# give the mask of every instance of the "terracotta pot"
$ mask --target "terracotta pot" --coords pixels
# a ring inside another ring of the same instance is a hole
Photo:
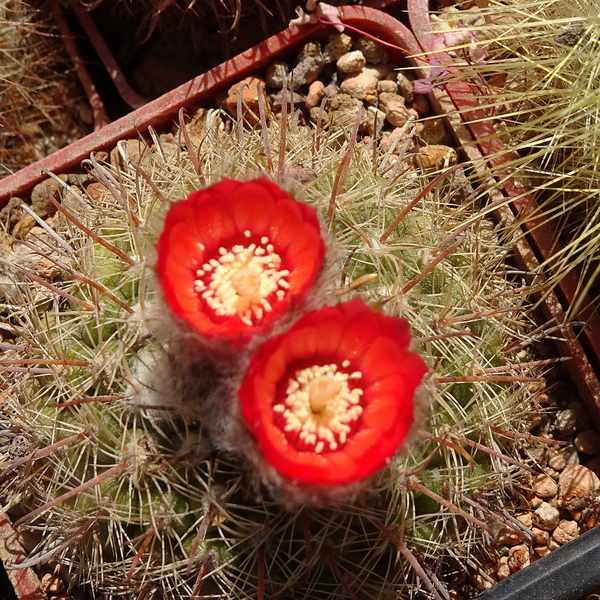
[[[507,164],[518,156],[504,144],[496,132],[493,117],[468,84],[459,80],[460,70],[447,53],[433,50],[436,34],[429,16],[429,0],[407,0],[407,9],[411,28],[427,61],[444,68],[454,76],[442,89],[435,88],[429,95],[433,106],[439,114],[445,114],[464,152],[473,163],[477,171],[483,175],[490,169],[497,181],[502,181],[501,190],[494,193],[498,199],[503,195],[512,200],[494,213],[497,219],[510,223],[519,222],[525,235],[517,247],[516,261],[519,268],[526,272],[539,272],[539,266],[562,249],[551,223],[541,215],[541,209],[528,187],[517,182]],[[561,330],[562,338],[556,341],[561,355],[573,358],[566,365],[598,428],[600,424],[600,318],[590,301],[584,301],[582,309],[573,320],[587,325],[581,328],[567,327]],[[567,322],[566,313],[579,295],[580,282],[576,271],[569,271],[551,291],[541,299],[541,308],[547,320],[560,325]],[[422,63],[417,69],[423,78],[428,76],[429,69]],[[531,285],[543,283],[538,275],[530,280]],[[545,276],[550,277],[553,273],[546,271]]]

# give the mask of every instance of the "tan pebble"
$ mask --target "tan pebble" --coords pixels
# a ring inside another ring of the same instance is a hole
[[[54,278],[59,276],[62,272],[61,268],[49,259],[45,257],[40,257],[34,269],[36,274],[42,277],[50,279]]]
[[[545,393],[541,393],[536,395],[535,399],[540,406],[546,406],[548,405],[550,400],[548,395]]]
[[[490,528],[492,532],[492,543],[494,547],[509,546],[513,546],[522,542],[523,538],[522,532],[514,526],[510,526],[504,523],[497,522],[491,524]]]
[[[530,563],[530,557],[529,548],[524,544],[515,546],[509,549],[508,560],[508,566],[511,572],[514,573],[529,565]]]
[[[319,105],[324,95],[324,83],[319,80],[316,80],[310,84],[306,98],[305,103],[307,110],[313,108]]]
[[[199,108],[191,114],[190,118],[186,125],[188,132],[193,143],[197,146],[201,144],[205,137],[206,120],[208,111],[204,108]]]
[[[382,45],[370,38],[361,35],[354,43],[354,48],[360,50],[365,57],[368,63],[377,64],[388,62],[388,57]]]
[[[17,223],[27,215],[26,210],[22,207],[23,201],[20,197],[13,196],[0,210],[0,220],[8,231],[11,231]]]
[[[378,80],[382,80],[392,71],[392,67],[387,64],[380,64],[376,65],[368,64],[362,69],[362,72],[375,76]]]
[[[579,536],[579,528],[576,521],[562,519],[552,534],[552,538],[558,545],[563,545]]]
[[[559,548],[561,546],[551,537],[548,542],[547,546],[550,551],[553,551]]]
[[[391,92],[381,92],[378,97],[379,108],[386,111],[387,105],[391,102],[396,101],[400,103],[405,103],[405,100],[399,94]]]
[[[270,110],[267,101],[265,83],[261,78],[251,76],[246,78],[233,86],[229,89],[225,105],[228,112],[234,117],[238,117],[237,110],[238,99],[241,91],[242,108],[243,116],[249,123],[255,125],[259,123],[259,110],[258,101],[260,95],[267,118],[269,116]]]
[[[531,512],[527,512],[516,516],[516,519],[525,527],[529,529],[533,528],[532,527],[533,519]]]
[[[570,409],[566,409],[556,413],[555,426],[558,432],[562,436],[568,436],[574,434],[576,430],[576,423],[577,415],[575,411]]]
[[[576,510],[573,510],[569,511],[571,518],[570,520],[574,520],[579,522],[585,510],[589,510],[587,509],[580,509]]]
[[[18,221],[14,227],[12,231],[12,235],[17,239],[21,239],[25,238],[28,233],[38,224],[33,217],[28,215]]]
[[[538,496],[534,496],[530,501],[530,508],[535,509],[536,509],[541,505],[543,501],[542,499],[537,497]]]
[[[578,464],[580,463],[579,454],[576,449],[572,444],[561,449],[560,451],[564,458],[565,458],[566,466]]]
[[[568,465],[562,472],[558,481],[558,498],[560,506],[569,510],[574,510],[590,506],[596,498],[600,490],[600,480],[594,472],[582,465]]]
[[[423,122],[422,126],[418,132],[419,136],[424,143],[428,145],[437,145],[441,144],[445,136],[445,128],[442,119],[438,118],[433,119],[429,119]]]
[[[366,118],[366,127],[369,135],[374,135],[380,132],[385,122],[386,118],[386,113],[372,106],[368,108]]]
[[[547,475],[553,479],[553,480],[557,480],[560,474],[560,472],[555,470],[551,468],[547,468],[545,471],[546,475]]]
[[[343,55],[350,51],[352,46],[352,37],[344,33],[337,33],[329,36],[328,41],[323,51],[323,57],[326,62],[335,62]]]
[[[148,146],[143,140],[137,139],[130,139],[128,140],[120,141],[115,148],[112,149],[110,153],[110,163],[115,167],[122,169],[126,168],[129,162],[133,162],[139,165],[142,165],[143,159],[150,157],[150,150]]]
[[[447,146],[439,145],[435,145],[431,146],[426,146],[421,149],[415,157],[416,166],[426,171],[439,169],[457,164],[458,158],[455,150]]]
[[[97,182],[98,183],[92,183],[87,186],[86,191],[92,201],[95,203],[105,200],[110,194],[107,188],[101,183]]]
[[[533,488],[534,492],[538,497],[543,498],[548,498],[552,497],[556,495],[558,490],[558,486],[556,482],[550,477],[543,473],[541,473],[533,477]]]
[[[50,573],[45,573],[42,577],[41,581],[42,589],[47,593],[53,595],[60,593],[64,590],[65,584],[61,577],[57,575]]]
[[[566,465],[566,461],[564,455],[556,449],[552,448],[547,451],[547,466],[556,471],[562,471]]]
[[[598,506],[594,507],[591,507],[583,510],[578,520],[580,526],[582,531],[588,531],[599,525],[600,525],[600,510],[598,510]]]
[[[482,573],[475,573],[470,577],[472,585],[478,590],[483,591],[492,588],[494,582],[489,580],[491,579],[487,576]]]
[[[281,110],[283,102],[284,96],[283,91],[281,90],[273,94],[269,94],[268,99],[269,104],[270,108],[275,110],[276,112]],[[293,91],[288,91],[286,95],[286,102],[289,110],[292,104],[295,105],[303,103],[306,99],[305,96]]]
[[[343,55],[337,60],[336,65],[337,69],[343,73],[354,73],[362,70],[366,63],[366,59],[360,50],[354,50]]]
[[[377,90],[378,78],[366,73],[360,73],[348,75],[340,85],[340,93],[347,94],[356,99],[364,101],[373,105],[377,99]]]
[[[358,115],[363,106],[361,101],[346,94],[339,94],[332,98],[329,105],[329,114],[334,127],[348,131],[352,131],[354,125]],[[365,115],[363,119],[367,116]]]
[[[318,176],[316,172],[312,169],[301,164],[294,164],[286,167],[284,173],[286,177],[292,180],[296,181],[302,185],[306,185],[314,181]]]
[[[411,80],[402,72],[398,72],[396,75],[396,82],[398,85],[400,95],[404,98],[407,103],[412,103],[414,100],[414,93],[413,84]]]
[[[395,142],[398,135],[402,132],[402,128],[396,128],[389,134],[384,136],[380,142],[380,148],[382,152],[388,152]],[[396,143],[395,148],[400,150],[408,137],[408,133],[406,131],[402,138]]]
[[[316,123],[320,117],[322,122],[327,122],[328,118],[328,112],[324,110],[322,112],[320,104],[319,106],[309,109],[309,115],[311,121]]]
[[[323,93],[325,98],[330,99],[331,99],[337,96],[340,92],[338,88],[333,84],[329,84],[324,88]]]
[[[282,89],[289,72],[289,68],[286,62],[273,62],[267,69],[265,73],[265,82],[267,87],[274,89]]]
[[[504,556],[499,559],[499,564],[497,572],[497,576],[499,581],[501,581],[505,579],[511,575],[510,569],[508,565],[508,556]]]
[[[404,103],[393,100],[387,104],[385,112],[387,121],[395,127],[401,127],[406,124],[407,120],[410,118],[410,114]]]
[[[535,511],[533,517],[533,523],[538,528],[550,531],[554,529],[558,524],[560,514],[558,509],[547,502],[543,501]]]
[[[60,202],[64,187],[59,182],[52,178],[48,178],[35,186],[32,191],[31,196],[31,208],[39,217],[44,218],[55,213],[57,209],[49,198],[49,196],[58,202]],[[65,174],[58,177],[65,183],[68,178]]]
[[[411,105],[419,114],[423,115],[428,113],[431,109],[429,101],[425,95],[419,94],[415,94],[413,99]]]
[[[409,115],[415,117],[415,119],[418,119],[420,116],[418,112],[413,108],[412,107],[408,109],[408,111]]]
[[[592,429],[588,429],[579,433],[575,436],[573,444],[579,452],[590,455],[592,455],[600,453],[600,436]]]
[[[98,163],[106,163],[109,159],[109,153],[105,151],[99,151],[95,153],[95,157]]]
[[[384,93],[388,93],[397,94],[398,90],[398,86],[396,82],[385,79],[378,82],[377,90],[379,94]]]
[[[531,530],[535,538],[535,543],[539,545],[543,545],[547,543],[550,537],[549,532],[542,529],[536,527],[532,527]]]
[[[534,549],[535,553],[540,557],[542,557],[550,553],[551,552],[550,548],[546,545],[535,546]]]

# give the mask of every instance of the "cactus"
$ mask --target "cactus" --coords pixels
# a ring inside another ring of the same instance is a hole
[[[525,431],[539,388],[539,367],[524,360],[530,323],[524,315],[525,293],[504,260],[512,245],[512,235],[493,225],[460,170],[437,180],[413,171],[401,177],[406,161],[385,165],[369,143],[360,148],[339,133],[288,126],[283,135],[277,121],[250,129],[233,124],[219,111],[210,110],[202,122],[201,147],[194,145],[186,125],[175,135],[154,136],[136,157],[128,155],[136,144],[119,143],[110,165],[91,158],[87,166],[100,183],[83,188],[62,183],[64,196],[51,234],[40,230],[4,252],[2,282],[7,336],[0,374],[5,395],[3,422],[7,439],[1,489],[19,532],[32,532],[39,541],[24,565],[60,564],[69,570],[71,587],[80,586],[106,598],[218,597],[237,598],[369,598],[416,597],[423,592],[440,599],[451,576],[488,567],[479,550],[509,499],[524,470],[519,449],[528,442],[513,435]],[[217,447],[210,436],[210,417],[196,413],[179,378],[184,361],[195,372],[198,389],[216,389],[230,378],[234,359],[190,360],[185,346],[175,348],[165,330],[170,318],[153,279],[154,247],[169,203],[227,177],[245,179],[262,172],[318,210],[335,246],[327,272],[328,303],[338,296],[357,295],[407,320],[432,373],[421,391],[431,408],[420,416],[418,436],[363,491],[325,506],[291,505],[257,482],[243,456]],[[61,275],[49,279],[40,273],[40,260],[58,266]],[[272,168],[280,145],[285,161]]]
[[[481,95],[495,116],[498,135],[509,148],[516,151],[516,157],[501,169],[510,168],[518,179],[529,186],[543,210],[543,219],[551,221],[563,248],[547,261],[553,282],[560,281],[565,274],[576,267],[583,281],[577,301],[571,303],[569,317],[573,318],[587,305],[586,294],[590,289],[594,298],[598,293],[597,238],[598,220],[598,178],[597,174],[598,120],[598,74],[596,64],[599,43],[598,2],[544,0],[543,2],[493,3],[482,9],[453,12],[454,23],[462,22],[486,51],[488,57],[479,64],[462,63],[477,95]]]

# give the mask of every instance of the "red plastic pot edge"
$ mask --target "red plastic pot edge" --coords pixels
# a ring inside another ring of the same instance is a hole
[[[158,129],[176,117],[179,109],[206,103],[220,90],[228,87],[247,76],[256,73],[275,59],[289,52],[296,46],[311,39],[336,32],[332,25],[320,24],[289,28],[239,55],[182,85],[168,93],[95,132],[0,181],[0,206],[6,203],[10,197],[28,195],[34,185],[45,177],[43,170],[48,170],[58,174],[79,168],[81,162],[93,152],[113,147],[117,141],[145,134],[150,126]],[[412,33],[402,24],[390,16],[371,7],[340,7],[341,18],[344,22],[383,40],[406,49],[411,54],[419,53],[420,49]],[[399,62],[407,62],[402,52],[390,51],[391,57]]]
[[[511,169],[501,167],[517,157],[515,153],[506,147],[496,132],[493,121],[467,84],[458,80],[447,83],[444,92],[436,90],[429,95],[440,112],[460,114],[458,123],[454,119],[454,128],[466,154],[479,166],[477,170],[482,173],[492,169],[497,180],[502,180],[503,193],[511,199],[509,205],[512,212],[502,211],[500,218],[518,220],[525,235],[518,248],[520,267],[530,271],[546,261],[561,249],[553,229],[540,214],[541,210],[530,189],[516,181],[511,175]],[[566,365],[574,382],[586,403],[597,428],[600,429],[600,381],[596,373],[600,371],[600,316],[589,300],[574,320],[586,323],[579,335],[571,328],[563,329],[563,339],[558,344],[562,353],[572,358]],[[435,60],[453,74],[461,73],[448,53],[432,50],[436,36],[429,15],[429,0],[406,0],[410,24],[419,44],[429,60]],[[540,304],[546,317],[560,324],[567,322],[566,313],[581,289],[578,275],[573,271],[566,274]],[[443,108],[444,97],[449,98],[452,106]]]
[[[7,570],[8,577],[14,587],[19,600],[47,600],[48,596],[42,589],[40,580],[32,567],[27,567],[22,569],[15,569]],[[0,558],[6,567],[17,565],[26,559],[26,553],[20,545],[8,514],[5,513],[0,515]]]

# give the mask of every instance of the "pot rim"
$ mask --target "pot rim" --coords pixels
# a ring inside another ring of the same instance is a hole
[[[257,45],[98,130],[1,180],[0,185],[0,208],[12,197],[28,196],[34,186],[46,177],[45,170],[58,174],[79,169],[81,161],[89,157],[90,153],[111,148],[120,140],[146,135],[149,127],[162,128],[176,117],[179,109],[210,102],[219,91],[227,88],[247,76],[256,73],[273,61],[288,54],[303,43],[335,33],[333,26],[324,22],[313,25],[296,26],[286,29]],[[421,50],[414,36],[407,27],[389,15],[373,8],[357,6],[344,6],[339,8],[342,21],[353,27],[360,29],[378,38],[407,50],[409,54],[419,54]],[[399,51],[389,50],[389,54],[398,64],[412,61]]]

